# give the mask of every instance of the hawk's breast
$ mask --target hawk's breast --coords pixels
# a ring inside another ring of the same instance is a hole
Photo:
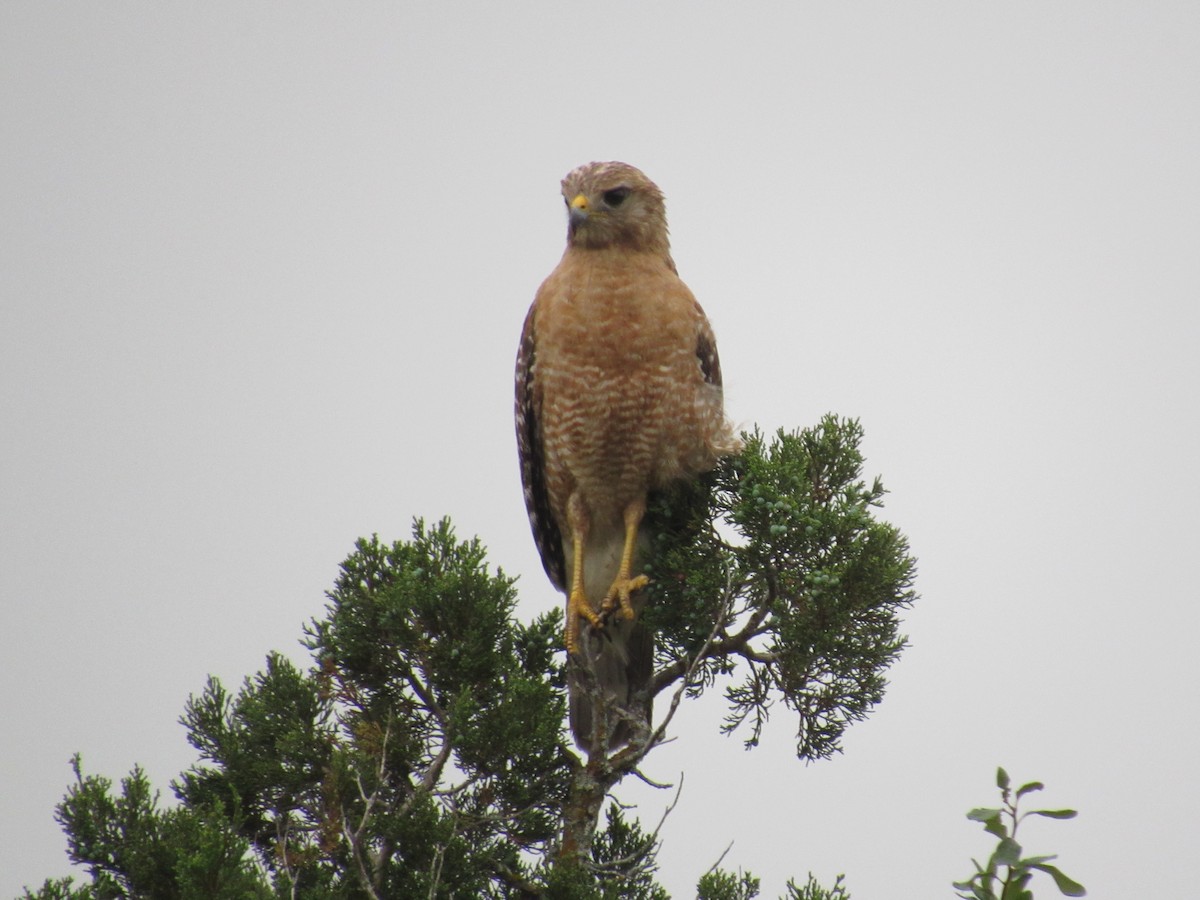
[[[540,392],[543,437],[550,502],[562,514],[569,494],[578,489],[595,518],[619,518],[626,504],[676,477],[698,474],[715,464],[725,427],[720,387],[706,382],[696,348],[707,323],[689,290],[661,263],[654,271],[627,266],[593,270],[575,279],[562,267],[545,283],[534,322],[538,341],[534,376]]]

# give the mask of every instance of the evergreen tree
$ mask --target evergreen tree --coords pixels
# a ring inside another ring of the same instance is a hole
[[[900,531],[874,517],[885,493],[880,482],[863,480],[859,423],[827,416],[817,427],[791,433],[745,435],[746,450],[703,479],[655,498],[649,518],[651,597],[643,616],[656,635],[655,728],[614,752],[579,753],[566,736],[561,612],[517,622],[514,579],[489,569],[480,543],[459,540],[449,522],[415,523],[411,540],[388,544],[375,537],[359,541],[329,593],[328,613],[305,629],[313,666],[304,671],[277,653],[233,695],[215,678],[187,702],[181,721],[200,759],[171,785],[178,803],[164,809],[139,768],[123,781],[118,796],[107,779],[85,775],[76,757],[76,781],[57,810],[73,861],[86,868],[91,882],[50,881],[26,898],[366,898],[447,897],[666,898],[654,879],[657,838],[605,798],[664,738],[678,704],[721,685],[729,708],[722,728],[754,748],[772,712],[787,711],[800,760],[819,760],[837,752],[847,725],[865,717],[884,695],[884,673],[904,647],[897,616],[913,599],[914,560]],[[715,868],[699,877],[698,896],[716,900],[757,896],[757,879]],[[804,888],[788,885],[791,897],[849,899],[840,883],[825,890],[810,879]]]

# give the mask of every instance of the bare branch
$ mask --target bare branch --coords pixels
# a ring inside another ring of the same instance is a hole
[[[444,843],[439,843],[436,848],[431,866],[431,874],[428,895],[429,900],[436,900],[437,894],[437,889],[440,882],[440,876],[444,859],[445,847]]]
[[[535,900],[544,896],[544,890],[541,886],[529,881],[510,869],[498,860],[491,860],[491,869],[507,884],[519,892],[519,896],[525,900]]]
[[[778,654],[758,650],[748,645],[736,651],[739,655],[752,662],[767,664],[775,663],[778,659]]]
[[[730,842],[718,858],[708,870],[707,869],[706,875],[711,874],[717,870],[727,854],[733,846],[733,841],[731,840]]]
[[[657,789],[668,789],[674,785],[667,783],[663,783],[655,782],[647,776],[638,768],[634,768],[631,773],[648,785]],[[682,779],[682,772],[681,774],[681,781]]]
[[[363,888],[373,900],[382,900],[375,888],[374,879],[368,871],[363,849],[360,844],[358,834],[350,832],[348,825],[343,824],[343,834],[348,842],[358,875],[360,883]]]
[[[681,795],[683,784],[683,773],[674,797],[671,802],[663,812],[657,825],[638,851],[625,857],[603,864],[587,863],[589,869],[594,872],[626,873],[633,869],[640,869],[645,867],[649,852],[659,843],[658,838],[660,831],[666,820],[676,807]]]

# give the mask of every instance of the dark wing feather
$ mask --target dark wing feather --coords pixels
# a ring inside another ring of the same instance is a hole
[[[723,385],[719,357],[714,334],[702,311],[697,304],[697,309],[703,322],[697,341],[696,353],[704,379],[708,383],[719,387]]]
[[[540,408],[536,383],[536,342],[534,332],[534,308],[530,308],[524,324],[516,362],[515,385],[515,424],[523,492],[531,528],[545,570],[553,585],[561,591],[565,590],[566,581],[565,562],[561,533],[550,506],[544,471],[544,450],[539,418]]]

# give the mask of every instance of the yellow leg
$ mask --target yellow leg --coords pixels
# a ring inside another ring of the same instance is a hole
[[[645,512],[645,497],[628,504],[624,512],[625,535],[621,563],[617,576],[607,592],[602,605],[602,612],[606,615],[614,613],[628,620],[634,620],[636,613],[632,606],[630,597],[631,593],[644,587],[650,582],[646,575],[631,576],[638,531]]]
[[[566,614],[565,643],[568,655],[573,656],[579,652],[580,618],[587,619],[592,626],[598,628],[603,627],[602,619],[593,608],[586,594],[584,582],[584,550],[589,528],[588,516],[580,498],[576,495],[571,497],[568,506],[568,516],[573,546],[572,583],[568,598]]]

